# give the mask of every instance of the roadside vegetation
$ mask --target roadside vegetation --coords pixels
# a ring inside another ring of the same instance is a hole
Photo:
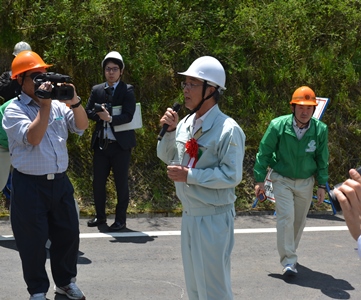
[[[137,99],[142,104],[143,128],[137,131],[137,146],[133,153],[130,177],[131,197],[130,213],[156,212],[169,213],[181,212],[180,204],[175,195],[172,183],[167,179],[165,166],[156,156],[157,135],[159,131],[159,120],[167,107],[171,107],[174,102],[182,102],[181,79],[176,72],[186,70],[190,63],[199,56],[212,55],[221,61],[227,73],[226,91],[220,103],[221,109],[235,119],[247,135],[243,182],[237,187],[237,212],[250,210],[254,195],[253,166],[259,143],[271,119],[290,112],[289,103],[293,90],[302,85],[308,85],[320,96],[332,99],[322,120],[329,125],[330,175],[330,186],[342,181],[347,177],[347,169],[360,165],[361,133],[361,86],[360,82],[361,60],[361,5],[359,1],[321,0],[258,1],[236,0],[181,1],[151,0],[61,0],[53,1],[3,0],[0,9],[0,72],[8,70],[11,64],[13,47],[19,40],[25,40],[43,57],[46,63],[53,64],[49,71],[70,75],[85,106],[92,86],[103,81],[100,63],[109,51],[115,50],[121,53],[125,61],[124,81],[134,85]],[[92,153],[89,147],[92,127],[81,137],[70,137],[69,150],[70,159],[69,174],[75,187],[77,200],[83,214],[93,214],[92,199]],[[108,213],[114,212],[115,200],[114,183],[109,179]],[[258,205],[257,210],[270,210],[274,206],[269,202]],[[313,209],[321,210],[330,208],[324,205]],[[187,112],[184,107],[180,113],[183,117]]]

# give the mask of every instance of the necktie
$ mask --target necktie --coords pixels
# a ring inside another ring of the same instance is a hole
[[[202,133],[202,127],[200,127],[195,133],[193,136],[194,139],[197,140],[198,140],[198,138],[202,135],[203,131]]]
[[[108,144],[107,127],[108,127],[106,121],[103,121],[103,126],[101,130],[100,138],[100,142],[99,146],[102,150],[106,149]],[[110,114],[111,116],[112,114],[111,107],[112,99],[111,99],[114,94],[114,87],[110,87],[111,95],[110,100],[108,97],[107,102],[107,109]]]

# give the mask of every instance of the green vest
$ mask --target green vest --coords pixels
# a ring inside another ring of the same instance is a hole
[[[6,149],[8,149],[8,140],[7,135],[5,131],[2,126],[1,126],[0,127],[0,146],[1,146]],[[13,100],[11,99],[4,103],[0,106],[0,125],[1,125],[2,125],[2,121],[4,114],[4,112],[6,108],[10,103]]]

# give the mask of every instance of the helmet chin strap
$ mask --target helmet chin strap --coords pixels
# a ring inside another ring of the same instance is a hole
[[[117,80],[116,81],[116,82],[120,81],[120,80],[122,76],[122,69],[120,73],[120,74]]]
[[[113,87],[114,83],[121,81],[120,80],[122,75],[121,74],[118,78],[112,85]],[[109,86],[110,86],[109,82],[107,81]]]
[[[20,99],[20,97],[19,97],[21,93],[23,85],[24,85],[24,83],[26,76],[27,71],[25,71],[22,76],[21,84],[20,85],[17,89],[16,91],[16,95],[18,99],[19,101]]]
[[[185,118],[185,122],[186,122],[188,118],[199,110],[205,101],[211,98],[216,92],[216,90],[212,93],[206,97],[205,98],[205,93],[208,85],[206,80],[205,82],[204,80],[202,90],[202,100],[194,109],[190,111],[190,113],[186,119]]]
[[[307,127],[310,122],[310,119],[308,122],[304,123],[299,120],[296,116],[295,111],[295,106],[294,109],[293,113],[294,117],[296,120],[298,122],[303,125],[302,128]],[[315,108],[316,110],[315,106],[313,112],[315,112]]]
[[[298,122],[303,125],[301,128],[307,127],[309,123],[309,121],[305,123],[301,122],[296,116],[295,113],[293,113],[294,117],[297,121]]]

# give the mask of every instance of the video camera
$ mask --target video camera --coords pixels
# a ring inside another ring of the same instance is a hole
[[[71,100],[74,96],[74,90],[73,86],[69,85],[72,81],[71,77],[67,75],[64,75],[52,72],[43,73],[38,75],[33,78],[35,85],[35,94],[38,98],[45,99],[53,99],[61,101],[67,100]],[[52,83],[52,90],[51,92],[39,89],[41,84],[48,81]]]
[[[336,188],[340,187],[343,183],[343,182],[335,185],[333,189],[329,191],[329,196],[330,200],[337,211],[341,211],[342,210],[338,200],[336,196],[333,191],[334,188]],[[361,175],[361,167],[359,167],[355,170]]]

